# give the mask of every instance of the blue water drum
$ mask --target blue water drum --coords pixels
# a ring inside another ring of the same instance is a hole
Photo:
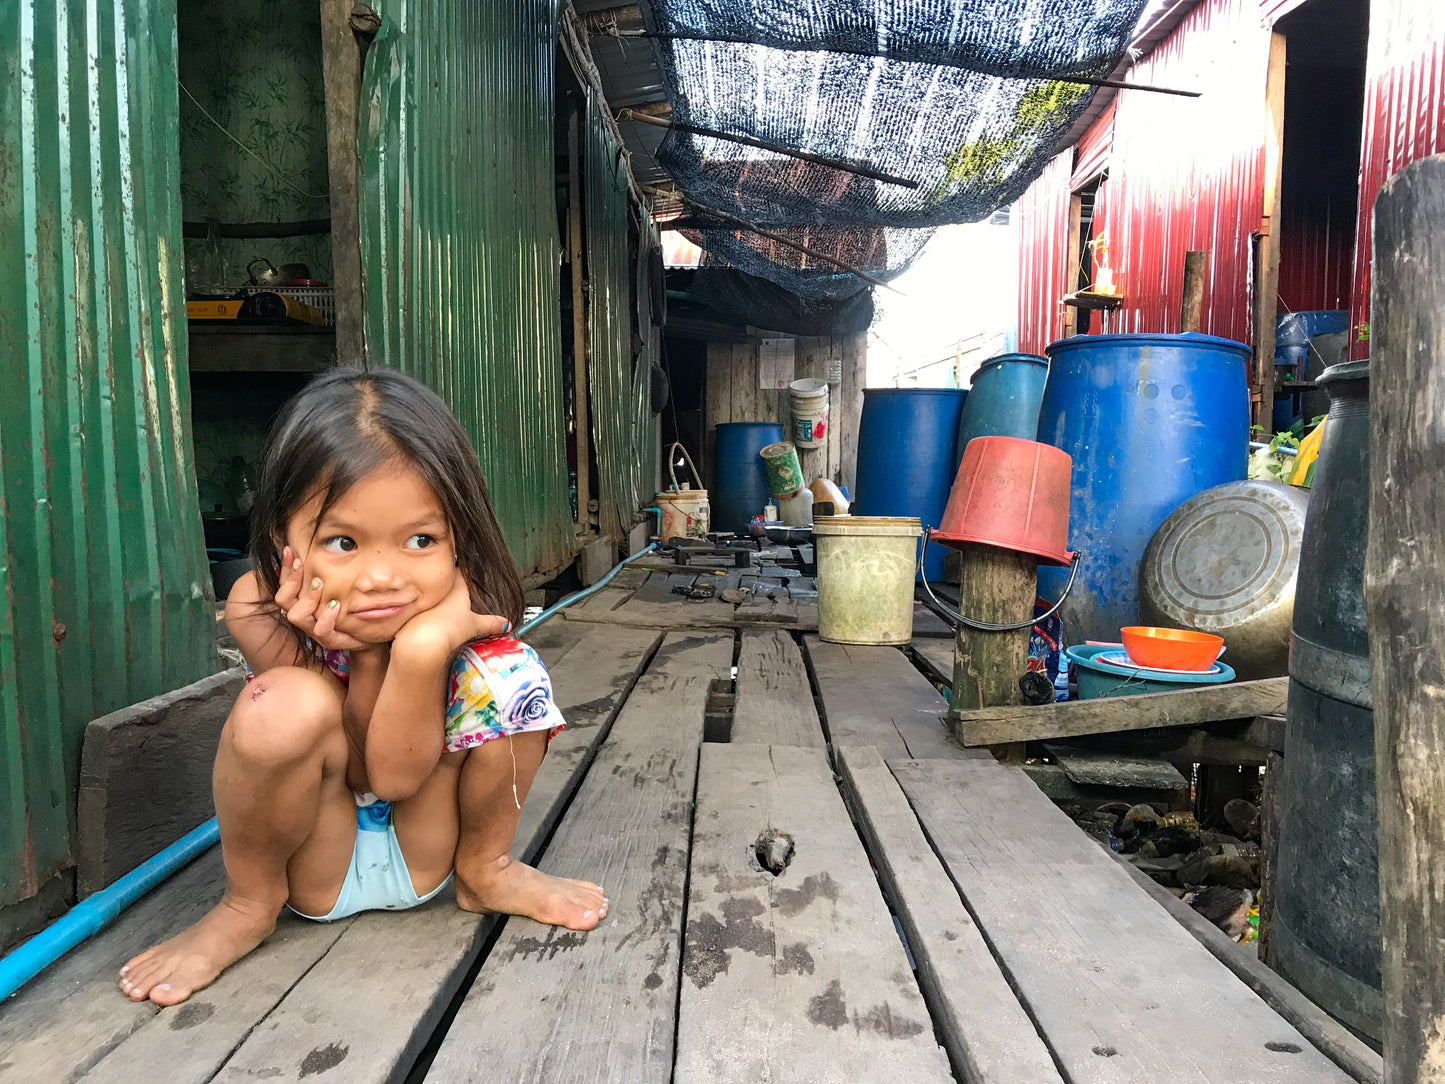
[[[1072,457],[1069,547],[1083,553],[1077,584],[1062,611],[1065,640],[1072,645],[1088,640],[1118,641],[1120,627],[1138,624],[1138,579],[1143,553],[1152,535],[1175,508],[1201,491],[1246,477],[1250,419],[1247,379],[1248,346],[1225,338],[1192,333],[1179,335],[1079,335],[1048,345],[1050,368],[1040,412],[1038,440],[1060,447]],[[1063,590],[1068,569],[1039,568],[1040,595],[1052,601]]]
[[[752,517],[761,514],[770,497],[760,451],[765,446],[783,440],[782,425],[770,422],[736,422],[717,424],[712,488],[709,493],[711,531],[731,531],[746,537]]]
[[[958,463],[955,447],[960,418],[968,391],[957,389],[866,389],[860,422],[856,495],[851,510],[853,515],[918,517],[925,526],[939,527]],[[930,580],[943,581],[945,548],[930,546],[927,573]]]
[[[1048,360],[1043,356],[1021,353],[1006,353],[987,360],[972,376],[970,392],[963,407],[955,454],[960,461],[969,441],[978,436],[1004,436],[1030,440],[1036,439],[1040,406],[1048,370]]]

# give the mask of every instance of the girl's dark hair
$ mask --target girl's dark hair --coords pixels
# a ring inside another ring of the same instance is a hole
[[[418,471],[436,495],[451,531],[460,568],[472,592],[474,608],[505,617],[515,628],[521,624],[524,592],[490,501],[487,486],[468,436],[439,396],[411,376],[389,370],[366,372],[345,368],[329,371],[313,379],[284,405],[266,440],[259,469],[252,517],[251,553],[263,598],[272,598],[279,587],[280,550],[291,516],[324,486],[321,516],[352,486],[376,468],[400,460]]]

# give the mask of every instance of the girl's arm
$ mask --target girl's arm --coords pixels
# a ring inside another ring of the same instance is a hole
[[[316,659],[303,652],[269,597],[262,593],[254,572],[248,572],[236,581],[228,597],[225,609],[225,619],[228,631],[235,640],[253,673],[258,675],[277,666],[295,666],[316,669],[321,665]]]
[[[399,636],[392,648],[365,732],[365,763],[371,791],[382,800],[397,801],[414,795],[434,770],[444,748],[444,718],[452,649],[439,650],[435,644],[412,643]]]
[[[449,596],[438,606],[415,616],[396,635],[366,732],[365,747],[366,768],[372,792],[384,800],[400,800],[415,794],[431,773],[442,754],[445,741],[445,714],[451,662],[458,648],[472,639],[504,633],[511,627],[502,617],[476,614],[471,610],[470,593],[460,572]]]

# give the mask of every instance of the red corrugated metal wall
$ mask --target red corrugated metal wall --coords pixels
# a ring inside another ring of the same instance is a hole
[[[1356,234],[1352,323],[1367,322],[1373,203],[1384,181],[1411,162],[1445,150],[1445,4],[1437,0],[1371,0],[1358,224]],[[1368,356],[1368,343],[1357,343],[1353,349],[1355,357]]]
[[[1019,301],[1019,350],[1038,354],[1045,345],[1062,334],[1063,311],[1059,300],[1066,291],[1067,255],[1070,179],[1074,154],[1073,148],[1055,157],[1014,206],[1020,222]]]
[[[1108,260],[1125,301],[1111,322],[1112,331],[1177,332],[1185,251],[1210,250],[1203,316],[1204,331],[1247,342],[1251,341],[1251,235],[1259,228],[1262,208],[1263,144],[1270,33],[1257,0],[1205,0],[1128,75],[1131,81],[1203,91],[1197,99],[1124,91],[1117,97],[1107,195]],[[1040,344],[1058,335],[1057,305],[1044,305],[1036,295],[1044,286],[1028,279],[1034,269],[1053,265],[1053,247],[1067,231],[1067,200],[1052,225],[1025,216],[1022,231],[1020,342]],[[1037,208],[1056,204],[1068,180],[1046,172],[1023,198]]]

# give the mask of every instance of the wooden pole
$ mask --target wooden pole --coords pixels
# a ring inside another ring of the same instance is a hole
[[[1194,250],[1186,253],[1184,267],[1180,325],[1180,333],[1197,332],[1202,331],[1202,309],[1204,293],[1204,281],[1210,250]]]
[[[363,48],[352,25],[353,0],[322,0],[320,11],[329,182],[330,226],[333,255],[332,283],[334,288],[336,355],[339,364],[366,368],[364,331],[365,315],[360,237],[359,156],[357,138],[359,127]]]
[[[1440,479],[1445,478],[1445,155],[1414,162],[1386,183],[1375,203],[1371,311],[1371,416],[1369,538],[1365,575],[1374,696],[1379,820],[1385,1084],[1440,1080],[1445,1072],[1445,709],[1445,496]]]
[[[1277,233],[1280,218],[1286,60],[1286,39],[1281,33],[1272,33],[1266,87],[1266,122],[1263,187],[1260,224],[1255,245],[1255,329],[1255,390],[1258,395],[1253,421],[1272,431],[1275,378],[1274,358],[1280,252]]]
[[[956,633],[950,726],[958,737],[952,714],[979,708],[1022,704],[1022,696],[1017,680],[1027,669],[1029,628],[1008,632],[985,632],[961,626]],[[1036,596],[1036,559],[1030,555],[969,543],[961,549],[960,613],[981,622],[1014,623],[1031,617]],[[991,747],[996,756],[1009,762],[1023,762],[1024,742],[1011,742]]]
[[[568,126],[568,196],[567,225],[572,309],[575,439],[577,462],[577,522],[579,535],[586,532],[590,520],[588,509],[590,494],[590,420],[588,406],[588,363],[590,349],[586,308],[586,290],[583,263],[582,189],[580,151],[580,106],[574,97],[569,111]]]

